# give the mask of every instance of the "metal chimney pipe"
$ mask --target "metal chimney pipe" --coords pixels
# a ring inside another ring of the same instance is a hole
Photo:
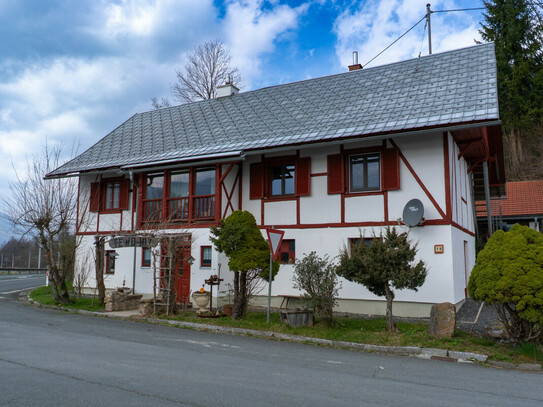
[[[357,51],[353,51],[353,65],[358,65],[358,53]]]

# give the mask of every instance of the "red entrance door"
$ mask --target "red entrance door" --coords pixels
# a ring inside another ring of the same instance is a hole
[[[177,302],[185,304],[190,302],[190,266],[188,263],[188,258],[191,256],[190,241],[184,242],[189,244],[182,244],[179,250],[178,260],[176,270],[175,283],[175,287],[177,295]]]

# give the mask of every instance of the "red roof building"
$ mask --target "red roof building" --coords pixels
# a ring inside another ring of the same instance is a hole
[[[530,181],[510,182],[506,183],[506,194],[505,198],[491,200],[491,214],[493,219],[506,224],[510,226],[516,223],[528,225],[536,230],[540,230],[541,222],[543,219],[543,180],[539,181]],[[477,218],[481,221],[486,220],[487,213],[485,201],[476,201]]]

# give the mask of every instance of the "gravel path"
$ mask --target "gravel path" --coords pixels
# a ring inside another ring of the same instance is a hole
[[[497,336],[503,328],[496,310],[491,305],[484,305],[480,302],[476,302],[473,300],[468,298],[457,313],[457,328],[461,330],[481,335],[490,336]]]

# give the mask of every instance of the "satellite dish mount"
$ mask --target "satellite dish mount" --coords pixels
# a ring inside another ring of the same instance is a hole
[[[405,206],[403,212],[403,222],[409,226],[414,227],[420,225],[423,219],[424,213],[424,208],[422,202],[418,199],[411,199]]]

